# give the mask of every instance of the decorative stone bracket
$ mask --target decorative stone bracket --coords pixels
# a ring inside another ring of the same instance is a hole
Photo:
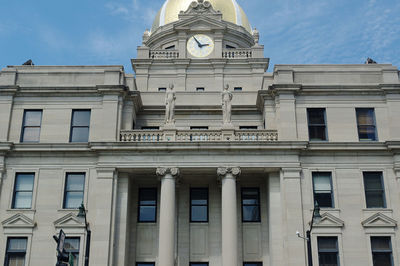
[[[211,3],[208,1],[200,0],[196,0],[198,1],[192,1],[189,7],[186,11],[181,11],[181,14],[201,14],[205,13],[216,14],[221,14],[221,12],[219,11],[214,10]]]
[[[175,167],[160,167],[156,169],[156,173],[159,178],[163,178],[167,175],[169,175],[173,178],[177,178],[178,177],[180,173],[179,168]]]
[[[227,177],[232,176],[230,177],[235,179],[240,176],[241,172],[241,169],[238,167],[220,167],[217,169],[217,173],[218,175],[221,179]]]

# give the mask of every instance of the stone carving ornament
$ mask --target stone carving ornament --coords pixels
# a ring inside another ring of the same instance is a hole
[[[232,176],[236,177],[240,175],[241,173],[241,169],[238,167],[219,167],[217,170],[217,172],[218,176],[222,178],[226,176],[228,174],[232,174]]]
[[[165,117],[165,124],[174,124],[175,122],[175,105],[176,95],[174,89],[174,85],[170,83],[166,92],[165,99],[166,110]]]
[[[156,176],[163,177],[168,174],[172,175],[171,176],[175,177],[179,176],[179,168],[175,167],[168,167],[170,168],[164,167],[160,167],[156,169],[156,173],[158,175]]]
[[[232,104],[233,95],[229,90],[229,86],[227,83],[221,94],[222,98],[222,104],[223,120],[223,124],[226,125],[230,125],[231,123]]]

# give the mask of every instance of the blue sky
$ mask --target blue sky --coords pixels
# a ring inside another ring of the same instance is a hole
[[[164,0],[26,0],[3,1],[0,10],[0,68],[10,65],[19,65],[31,58],[38,65],[124,65],[126,72],[133,73],[129,59],[136,57],[136,47],[140,44],[143,31],[151,26],[154,17]],[[380,63],[390,63],[400,67],[400,0],[237,0],[247,14],[253,27],[259,29],[261,37],[260,43],[265,45],[265,56],[271,58],[270,72],[274,64],[310,64],[329,63],[340,64],[363,63],[368,56]]]

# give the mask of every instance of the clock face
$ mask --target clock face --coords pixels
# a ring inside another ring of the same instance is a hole
[[[189,53],[193,56],[198,58],[202,58],[206,57],[210,55],[214,49],[214,43],[212,39],[208,36],[203,34],[196,34],[189,38],[187,42],[187,49]]]

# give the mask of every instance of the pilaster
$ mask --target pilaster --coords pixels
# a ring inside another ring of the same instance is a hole
[[[13,105],[13,101],[14,97],[13,95],[0,95],[0,124],[3,126],[0,126],[0,142],[7,142],[8,140],[9,129],[11,124],[11,117]]]
[[[276,95],[277,93],[276,99],[278,108],[277,109],[277,126],[279,138],[282,141],[293,141],[297,140],[297,128],[296,109],[296,105],[295,92],[299,89],[294,86],[289,88],[276,88]]]
[[[176,202],[175,193],[176,179],[179,175],[179,169],[174,167],[168,168],[163,168],[161,167],[156,169],[156,174],[160,177],[161,181],[160,206],[159,236],[158,261],[158,265],[169,266],[174,266],[176,253],[175,252],[176,224]]]
[[[306,260],[305,253],[306,255],[305,242],[304,240],[298,238],[295,233],[297,231],[303,231],[304,236],[303,206],[302,208],[301,179],[301,168],[282,168],[281,175],[281,199],[283,204],[282,208],[283,212],[283,220],[284,228],[283,232],[284,242],[283,244],[286,261],[286,266],[305,266]]]
[[[241,172],[241,169],[238,167],[221,167],[217,169],[217,175],[221,178],[222,188],[222,220],[222,266],[229,266],[238,265],[238,239],[237,208],[237,204],[236,183],[237,179]]]

